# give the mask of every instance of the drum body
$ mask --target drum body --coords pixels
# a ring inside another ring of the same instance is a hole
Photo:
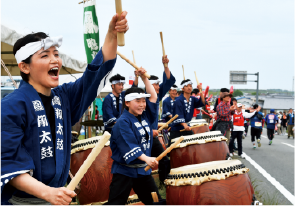
[[[249,170],[238,160],[226,160],[224,161],[220,161],[208,162],[211,163],[216,164],[214,169],[204,169],[202,173],[201,170],[193,169],[189,171],[183,170],[179,172],[172,171],[180,168],[172,169],[168,177],[165,181],[166,187],[166,197],[167,205],[238,205],[251,205],[253,201],[254,191],[249,177],[247,173]],[[179,175],[184,173],[187,178],[178,178],[178,183],[171,184],[174,174]],[[233,162],[235,163],[230,165],[227,173],[227,166],[218,166],[219,162]],[[189,165],[197,168],[200,165]],[[195,175],[197,172],[200,177]],[[181,168],[188,167],[189,166],[185,166]],[[191,176],[193,173],[195,176]],[[238,161],[238,163],[234,162]]]
[[[112,152],[108,141],[103,148],[81,180],[80,182],[81,184],[79,192],[77,192],[77,196],[81,205],[90,204],[94,202],[103,202],[108,200],[110,191],[109,189],[112,179],[111,169],[113,161],[111,158]],[[75,175],[88,156],[91,152],[97,142],[99,141],[100,137],[93,137],[87,139],[78,141],[74,144],[72,144],[71,157],[71,163],[70,168],[71,172],[75,177]],[[132,190],[130,194],[133,195],[134,191]]]
[[[192,128],[192,132],[195,134],[204,133],[204,132],[208,132],[210,131],[207,121],[204,119],[198,119],[190,121],[190,126],[198,125],[203,124],[207,124],[199,127]]]
[[[229,153],[228,145],[227,147],[225,136],[224,138],[218,130],[213,132],[202,133],[196,135],[184,136],[186,143],[181,143],[175,148],[170,152],[170,162],[171,168],[175,168],[183,166],[192,164],[196,164],[213,161],[220,160],[227,160]],[[175,142],[178,138],[173,139]],[[196,138],[202,140],[195,140]]]
[[[84,176],[81,180],[80,192],[77,194],[80,204],[89,204],[95,202],[102,202],[108,200],[109,194],[109,186],[112,180],[111,168],[113,161],[111,158],[112,153],[109,145],[105,145],[105,146],[97,157]],[[75,175],[92,150],[92,148],[83,148],[87,150],[81,150],[71,154],[71,164],[70,169],[73,175]],[[84,140],[81,140],[75,143],[76,146],[89,145],[96,145],[92,143],[95,137]]]

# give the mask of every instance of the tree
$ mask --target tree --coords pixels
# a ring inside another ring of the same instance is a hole
[[[235,90],[233,94],[233,97],[242,96],[243,94],[243,92],[239,90]]]

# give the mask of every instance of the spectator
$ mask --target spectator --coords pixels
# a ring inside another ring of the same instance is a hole
[[[238,149],[238,153],[239,157],[244,158],[245,158],[242,153],[242,139],[243,131],[245,130],[244,125],[244,119],[246,118],[250,118],[257,112],[255,111],[251,113],[248,113],[244,111],[242,111],[242,106],[244,106],[240,103],[238,103],[237,106],[237,108],[235,112],[232,117],[233,124],[233,128],[229,145],[230,155],[232,158],[233,154],[234,145],[234,141],[237,137]]]
[[[289,112],[287,116],[287,127],[288,133],[288,137],[289,139],[292,134],[293,138],[294,140],[294,133],[292,129],[293,129],[294,125],[294,115],[292,107],[291,109],[290,107]]]
[[[288,135],[286,134],[287,126],[287,117],[285,112],[284,111],[281,119],[281,123],[282,135]]]
[[[221,131],[221,133],[225,136],[228,129],[233,128],[233,124],[231,120],[232,116],[233,115],[236,108],[236,105],[230,106],[229,102],[231,97],[233,95],[227,92],[224,92],[220,98],[222,102],[218,105],[216,109],[217,111],[217,120],[213,126],[212,131],[217,130]],[[229,142],[229,138],[227,141],[227,145]]]

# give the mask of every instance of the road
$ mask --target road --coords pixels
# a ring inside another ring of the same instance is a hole
[[[261,139],[262,146],[258,147],[256,142],[256,149],[253,148],[250,135],[251,127],[249,127],[249,132],[246,138],[242,140],[243,149],[246,159],[242,159],[236,156],[233,157],[242,161],[250,170],[249,174],[253,185],[258,193],[256,196],[265,204],[294,205],[295,205],[294,188],[294,140],[292,136],[289,140],[286,135],[275,135],[272,145],[268,145],[269,141],[267,137],[267,130],[263,128],[263,133]]]

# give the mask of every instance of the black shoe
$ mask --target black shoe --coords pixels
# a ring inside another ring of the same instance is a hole
[[[290,137],[291,136],[288,136],[288,140]]]

